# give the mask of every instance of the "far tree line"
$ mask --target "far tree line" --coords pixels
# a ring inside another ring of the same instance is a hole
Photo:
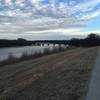
[[[1,39],[0,42],[0,47],[9,47],[24,46],[29,46],[34,45],[39,42],[40,43],[45,43],[60,44],[65,44],[66,45],[80,47],[80,46],[83,47],[87,47],[100,46],[100,36],[98,34],[92,33],[90,34],[85,38],[83,39],[75,38],[68,40],[42,40],[32,41],[26,40],[21,38],[16,40],[7,40]]]
[[[100,36],[97,34],[92,33],[90,34],[84,39],[72,39],[68,41],[68,44],[74,46],[78,46],[87,47],[100,46]]]

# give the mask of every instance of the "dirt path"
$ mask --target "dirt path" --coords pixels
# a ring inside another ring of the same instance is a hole
[[[92,69],[92,65],[93,65],[95,60],[96,54],[97,49],[95,48],[76,48],[78,49],[74,49],[60,53],[55,54],[43,57],[33,60],[26,61],[15,64],[3,66],[0,66],[0,100],[84,100],[83,97],[85,97],[85,94],[87,90],[87,85],[90,75]]]
[[[92,75],[92,78],[91,78],[89,90],[87,95],[87,99],[85,100],[100,100],[100,47],[98,50],[98,54],[96,62],[94,68]]]

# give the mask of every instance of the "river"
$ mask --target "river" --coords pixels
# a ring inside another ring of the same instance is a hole
[[[52,46],[26,46],[22,47],[16,47],[4,48],[0,48],[0,61],[7,59],[9,55],[12,55],[16,57],[20,57],[23,53],[31,54],[32,53],[39,52],[43,52],[45,48],[53,49],[52,48],[54,47]]]
[[[5,60],[10,56],[8,55],[12,55],[17,58],[21,57],[23,53],[32,54],[38,52],[43,52],[45,48],[49,48],[51,51],[53,49],[54,45],[50,44],[52,45],[47,46],[49,45],[39,46],[30,46],[16,47],[10,47],[4,48],[0,48],[0,61]],[[60,45],[55,45],[57,47]]]

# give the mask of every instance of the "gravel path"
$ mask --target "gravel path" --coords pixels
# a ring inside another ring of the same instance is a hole
[[[100,100],[100,47],[98,50],[98,54],[97,58],[94,69],[92,73],[92,75],[90,83],[89,90],[87,95],[87,99],[85,100]]]

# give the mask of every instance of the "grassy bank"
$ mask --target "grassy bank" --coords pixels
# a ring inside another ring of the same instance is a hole
[[[32,60],[25,61],[9,65],[3,66],[0,67],[0,100],[85,100],[86,90],[87,92],[88,81],[90,78],[91,72],[95,61],[97,50],[97,48],[76,48],[78,49],[74,49],[51,55],[46,56]]]

